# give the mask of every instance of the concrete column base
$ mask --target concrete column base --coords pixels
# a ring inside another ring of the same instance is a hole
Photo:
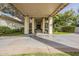
[[[75,30],[76,33],[79,33],[79,27],[76,27]]]

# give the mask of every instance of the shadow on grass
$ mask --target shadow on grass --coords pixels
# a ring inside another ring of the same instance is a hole
[[[60,43],[49,40],[47,40],[43,38],[41,38],[35,35],[29,35],[30,37],[45,44],[50,46],[63,52],[68,54],[72,56],[79,56],[79,49],[68,46]]]

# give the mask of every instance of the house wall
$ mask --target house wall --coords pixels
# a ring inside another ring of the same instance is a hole
[[[6,26],[12,29],[19,29],[24,26],[22,25],[24,24],[22,24],[18,22],[13,21],[10,19],[8,19],[0,17],[0,26]]]

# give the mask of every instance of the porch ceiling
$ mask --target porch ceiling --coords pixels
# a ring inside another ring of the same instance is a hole
[[[14,3],[13,5],[18,9],[25,15],[27,15],[31,17],[47,17],[51,15],[55,15],[60,9],[64,8],[67,4],[55,3]]]

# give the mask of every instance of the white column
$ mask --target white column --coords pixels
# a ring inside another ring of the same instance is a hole
[[[45,33],[45,18],[43,18],[42,26],[43,28],[42,27],[42,32]]]
[[[34,35],[35,31],[35,20],[36,19],[32,18],[32,32]]]
[[[76,22],[77,26],[76,24],[75,31],[77,33],[79,33],[79,19],[77,19]]]
[[[29,18],[30,17],[26,16],[24,22],[24,34],[29,34]]]
[[[49,17],[49,24],[48,28],[49,26],[49,31],[48,32],[49,34],[53,34],[53,17]]]

